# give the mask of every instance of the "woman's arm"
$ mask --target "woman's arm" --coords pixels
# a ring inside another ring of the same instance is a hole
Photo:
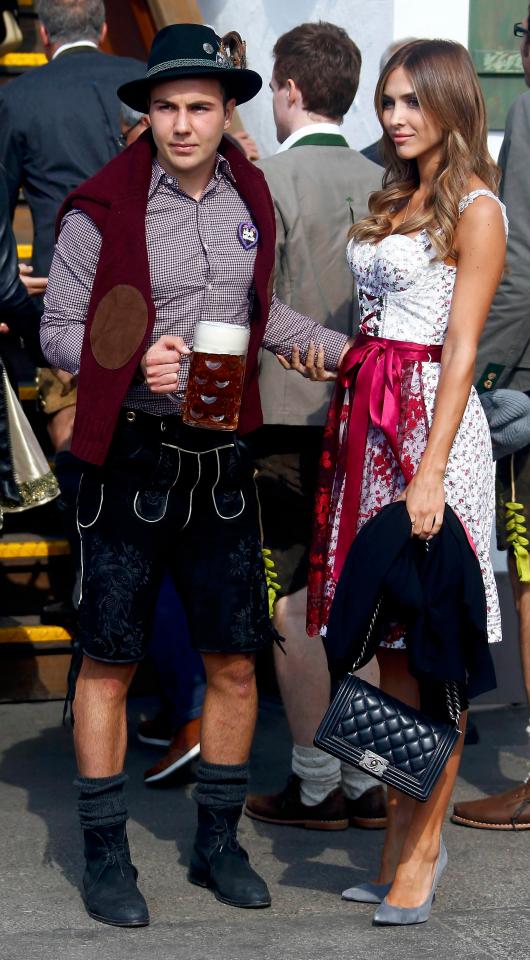
[[[443,480],[451,448],[467,404],[472,383],[478,342],[494,295],[502,274],[505,255],[506,240],[501,210],[493,199],[479,196],[462,214],[456,233],[457,270],[447,334],[441,360],[441,371],[436,396],[433,419],[426,448],[415,476],[403,495],[413,526],[413,533],[425,540],[438,532],[442,523],[445,500]]]

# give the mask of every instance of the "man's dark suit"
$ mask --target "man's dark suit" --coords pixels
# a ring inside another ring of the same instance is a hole
[[[118,152],[119,118],[120,104],[116,94],[117,87],[144,74],[146,65],[134,59],[107,55],[88,45],[67,49],[47,64],[22,75],[3,87],[0,92],[0,160],[5,164],[12,210],[16,202],[18,187],[22,186],[32,213],[34,228],[34,244],[33,263],[35,275],[48,275],[53,253],[55,220],[57,212],[67,193],[99,169]]]
[[[507,246],[507,265],[491,307],[478,350],[476,370],[479,378],[476,386],[481,390],[489,390],[501,387],[530,391],[530,91],[526,91],[515,100],[508,113],[504,138],[498,161],[502,171],[500,195],[506,205],[509,227]]]

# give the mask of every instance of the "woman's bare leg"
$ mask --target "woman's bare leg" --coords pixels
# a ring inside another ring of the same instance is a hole
[[[378,882],[394,882],[386,899],[389,904],[404,907],[418,906],[426,900],[430,891],[435,868],[439,853],[441,829],[454,786],[462,753],[467,715],[463,713],[460,725],[462,734],[428,801],[424,803],[416,801],[395,790],[389,790],[388,826]],[[381,688],[402,701],[413,706],[419,706],[419,693],[417,683],[409,673],[406,653],[381,648],[378,656],[381,672]]]
[[[407,907],[418,906],[425,901],[430,891],[440,847],[440,834],[457,775],[463,748],[467,713],[462,713],[460,727],[462,734],[428,801],[424,803],[416,802],[415,807],[404,842],[393,885],[387,897],[388,902],[393,905]]]
[[[393,881],[400,858],[403,845],[416,804],[414,800],[402,792],[389,787],[387,791],[387,826],[382,854],[379,874],[376,882],[381,884]],[[419,695],[418,684],[408,671],[406,652],[383,648],[379,648],[377,655],[380,671],[380,686],[382,690],[413,707],[419,707]]]

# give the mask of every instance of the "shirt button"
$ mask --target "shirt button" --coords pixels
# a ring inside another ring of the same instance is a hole
[[[167,184],[172,185],[174,181],[173,178],[169,177],[167,177],[166,180]]]
[[[207,285],[207,289],[210,290],[212,289],[212,283],[208,283]]]

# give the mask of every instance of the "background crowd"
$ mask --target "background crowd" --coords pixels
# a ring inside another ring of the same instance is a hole
[[[38,459],[29,424],[24,425],[22,448],[34,452],[25,458],[27,479],[15,467],[21,455],[9,441],[9,383],[16,384],[20,338],[38,374],[41,409],[53,450],[54,472],[59,488],[57,523],[63,524],[71,547],[74,586],[59,612],[74,624],[78,605],[81,567],[75,508],[83,465],[70,449],[76,405],[76,375],[46,364],[36,334],[54,250],[55,218],[68,193],[143,134],[149,125],[148,115],[119,102],[115,89],[140,77],[146,67],[138,60],[104,54],[99,48],[105,37],[104,9],[98,0],[40,0],[39,30],[48,65],[11,81],[0,89],[1,162],[0,225],[0,354],[3,378],[1,413],[4,423],[0,484],[0,507],[9,513],[58,496],[45,465]],[[292,774],[287,785],[274,795],[248,795],[244,812],[259,821],[325,830],[386,827],[387,811],[384,789],[370,777],[314,748],[313,736],[332,694],[321,637],[308,637],[305,628],[306,591],[313,506],[324,425],[332,388],[329,383],[313,384],[280,367],[275,356],[264,351],[259,374],[265,424],[253,439],[265,547],[270,551],[276,575],[269,578],[274,625],[286,641],[287,657],[279,645],[274,647],[274,668],[293,739]],[[359,49],[340,27],[314,23],[280,36],[273,50],[272,107],[279,148],[274,156],[260,158],[251,131],[233,135],[233,145],[263,171],[273,198],[277,225],[275,289],[280,301],[326,327],[349,336],[355,333],[359,320],[353,277],[344,259],[345,238],[352,223],[367,215],[369,194],[380,188],[384,159],[381,139],[359,152],[350,148],[341,125],[355,98],[362,64]],[[502,173],[500,192],[509,220],[507,265],[490,312],[479,351],[474,382],[485,400],[497,462],[498,543],[506,550],[518,619],[521,666],[526,693],[530,702],[530,572],[526,524],[530,505],[530,454],[527,400],[530,389],[528,291],[530,180],[528,169],[530,95],[527,91],[511,107],[499,160]],[[149,652],[160,681],[161,711],[139,724],[138,735],[143,742],[165,750],[145,775],[146,783],[165,781],[199,755],[205,679],[201,658],[190,643],[181,602],[168,575],[158,597]],[[526,781],[502,795],[456,805],[452,820],[466,826],[496,829],[530,828],[530,787]],[[31,211],[34,231],[32,271],[22,266],[18,273],[11,220],[21,188]],[[516,26],[526,84],[530,84],[530,34],[527,11],[521,10],[522,22]],[[404,38],[384,52],[380,69],[410,38]],[[341,50],[341,69],[329,77],[329,59]],[[377,666],[370,664],[364,675],[377,682]],[[81,654],[74,639],[74,662]]]

